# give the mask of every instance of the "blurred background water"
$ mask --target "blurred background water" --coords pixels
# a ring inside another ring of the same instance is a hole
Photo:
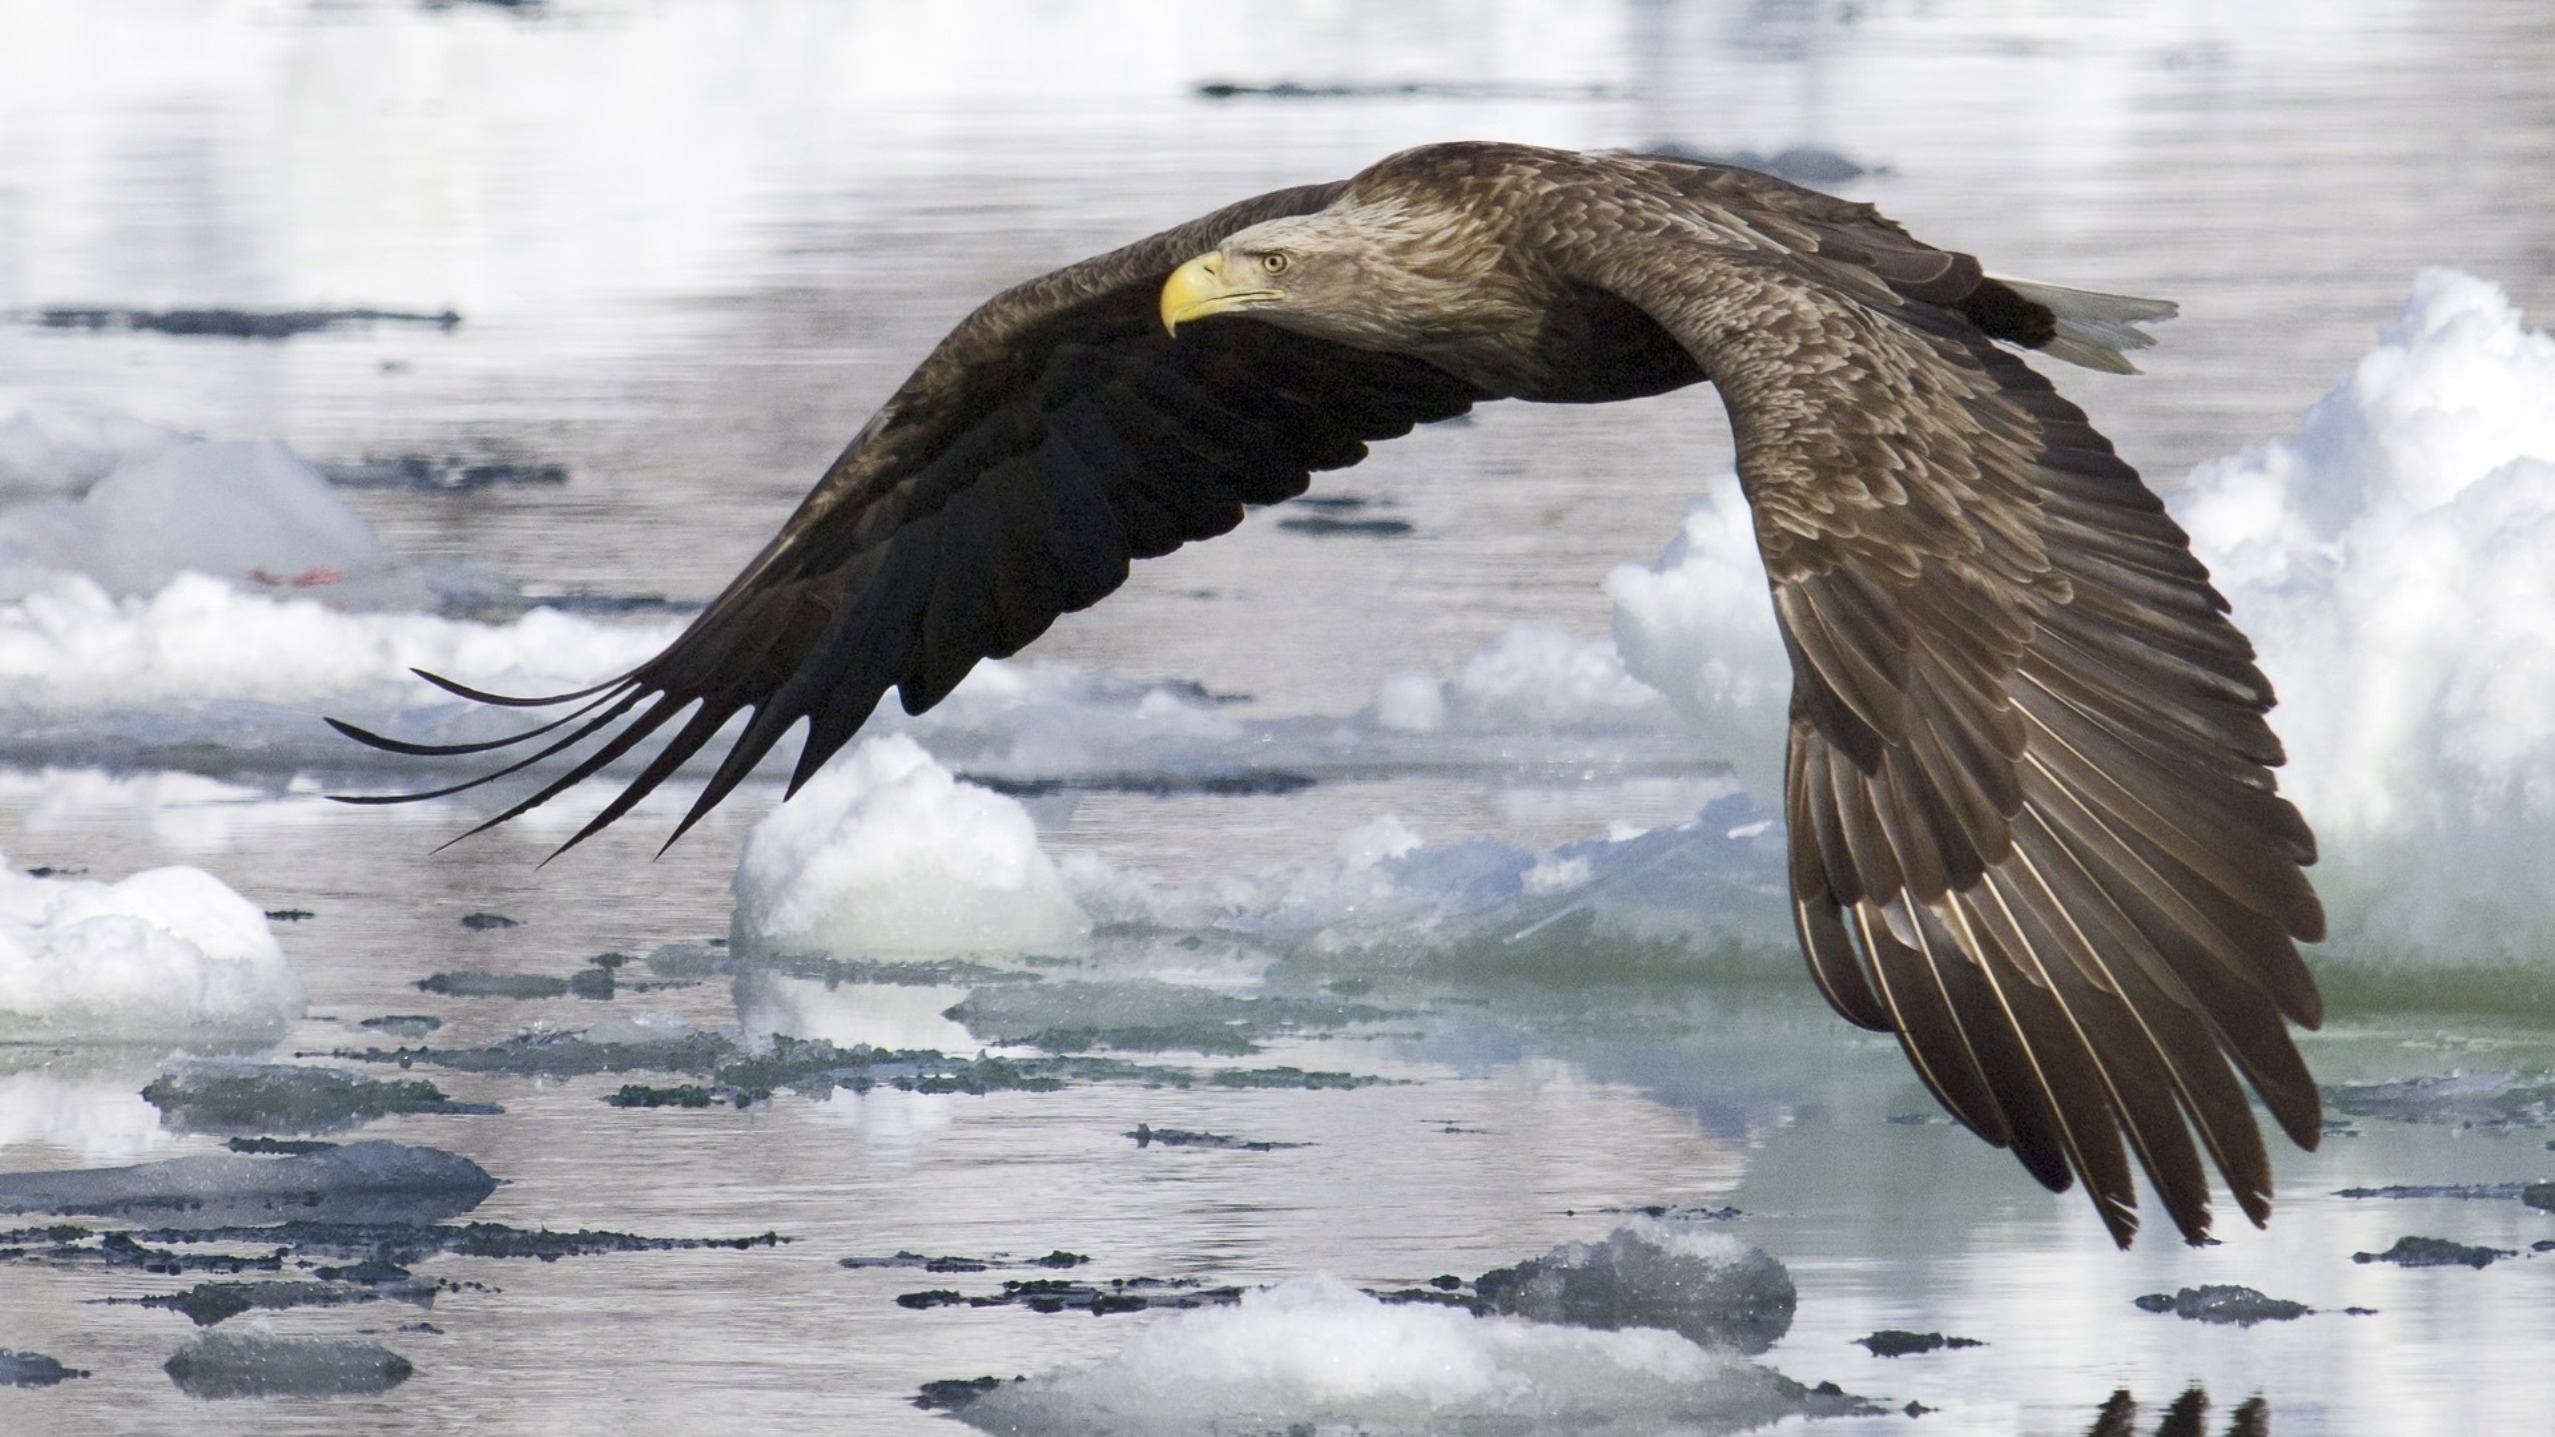
[[[2417,268],[2449,264],[2496,282],[2541,325],[2555,298],[2555,31],[2538,5],[2469,0],[2123,5],[2036,0],[1627,0],[1606,4],[556,3],[526,7],[252,0],[63,5],[0,3],[0,389],[225,439],[278,439],[340,476],[497,466],[521,482],[342,489],[395,551],[482,563],[527,594],[697,603],[725,582],[928,345],[993,290],[1255,191],[1344,175],[1403,145],[1461,137],[1763,156],[2006,273],[2180,301],[2141,377],[2057,376],[2160,490],[2203,462],[2288,431],[2396,313]],[[1097,1361],[1147,1318],[896,1306],[918,1273],[837,1265],[863,1254],[1078,1251],[1102,1273],[1250,1284],[1322,1269],[1385,1288],[1510,1264],[1646,1204],[1736,1205],[1733,1229],[1791,1266],[1801,1314],[1767,1359],[1794,1377],[1941,1411],[1819,1422],[1819,1430],[2087,1431],[2117,1390],[2156,1409],[2198,1386],[2224,1411],[2260,1393],[2279,1432],[2531,1431],[2555,1396],[2545,1262],[2407,1271],[2348,1260],[2414,1231],[2525,1253],[2555,1226],[2521,1202],[2327,1197],[2348,1186],[2521,1182],[2555,1176],[2539,1127],[2370,1121],[2282,1164],[2279,1220],[2210,1249],[2112,1252],[2091,1215],[1952,1128],[1884,1121],[1931,1108],[1893,1046],[1835,1022],[1805,985],[1563,951],[1513,965],[1269,954],[1129,959],[1140,974],[1248,986],[1276,961],[1405,1015],[1344,1034],[1279,1033],[1253,1061],[1396,1079],[1349,1092],[1074,1086],[978,1096],[890,1091],[699,1112],[606,1109],[607,1080],[435,1076],[506,1115],[393,1117],[364,1131],[462,1151],[507,1183],[473,1216],[517,1225],[794,1238],[778,1250],[614,1254],[541,1264],[453,1258],[432,1333],[399,1337],[418,1374],[385,1398],[198,1404],[161,1377],[179,1319],[99,1302],[177,1281],[0,1268],[0,1346],[48,1351],[96,1376],[0,1399],[10,1431],[946,1429],[908,1401],[923,1382]],[[1143,565],[1117,597],[1060,623],[1030,655],[1230,696],[1237,721],[1356,714],[1395,673],[1443,674],[1521,620],[1602,637],[1610,566],[1651,560],[1730,452],[1717,402],[1692,391],[1595,411],[1504,407],[1400,441],[1316,486],[1406,530],[1320,535],[1260,512],[1230,537]],[[658,813],[536,869],[573,820],[542,818],[428,856],[470,810],[347,811],[318,798],[323,778],[213,746],[72,770],[1,752],[0,842],[14,862],[114,876],[164,861],[206,865],[265,909],[312,911],[279,932],[313,1005],[286,1052],[360,1044],[363,1017],[437,1012],[442,1047],[597,1021],[596,1004],[423,996],[411,984],[439,970],[549,972],[725,933],[740,836],[778,797],[753,789],[661,860]],[[1712,756],[1619,763],[1602,751],[1576,768],[1415,754],[1286,792],[1065,791],[1031,799],[1045,846],[1168,883],[1331,861],[1345,831],[1388,811],[1436,845],[1479,836],[1534,848],[1683,819],[1725,787]],[[0,1169],[27,1171],[200,1151],[134,1096],[166,1055],[42,1052],[0,1075]],[[2370,1011],[2308,1046],[2326,1082],[2546,1069],[2555,1033],[2489,1015]],[[64,310],[446,311],[258,341],[87,326]],[[2316,1317],[2238,1331],[2137,1312],[2134,1295],[2238,1281],[2318,1307]],[[958,1047],[938,1009],[875,985],[811,985],[790,1002],[847,1004],[870,1042]],[[617,999],[733,1030],[751,995],[723,980]],[[1850,1341],[1882,1326],[1965,1333],[1988,1347],[1885,1364]],[[1269,1152],[1139,1149],[1138,1122],[1311,1145]],[[387,1329],[375,1309],[284,1315],[289,1331]]]

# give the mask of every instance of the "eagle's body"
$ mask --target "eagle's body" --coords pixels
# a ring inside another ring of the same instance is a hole
[[[1784,793],[1797,926],[1814,978],[1848,1020],[1893,1032],[1945,1108],[2056,1189],[2078,1173],[2124,1245],[2137,1225],[2125,1137],[2187,1239],[2206,1235],[2208,1191],[2194,1132],[2256,1223],[2269,1212],[2269,1163],[2231,1060],[2296,1142],[2315,1145],[2319,1102],[2283,1020],[2314,1026],[2321,1004],[2295,943],[2321,936],[2309,831],[2273,785],[2272,693],[2175,523],[2078,410],[2000,342],[2112,370],[2171,306],[1986,278],[1974,258],[1925,246],[1872,210],[1748,171],[1659,157],[1455,143],[1396,154],[1347,182],[1264,195],[1003,292],[962,322],[869,422],[775,539],[665,653],[586,698],[527,764],[592,736],[602,743],[495,823],[595,773],[689,708],[687,721],[579,839],[619,817],[741,712],[751,718],[683,825],[719,802],[796,721],[809,721],[793,788],[853,736],[891,685],[911,712],[934,705],[983,657],[1008,655],[1123,582],[1128,562],[1223,532],[1382,440],[1494,398],[1603,403],[1711,380],[1724,398],[1795,683]]]

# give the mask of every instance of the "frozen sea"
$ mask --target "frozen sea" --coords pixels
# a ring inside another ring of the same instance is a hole
[[[2479,0],[2109,5],[2041,0],[1177,4],[261,0],[0,1],[0,1100],[0,1429],[9,1432],[1464,1432],[2497,1433],[2541,1430],[2555,1399],[2555,622],[2555,33],[2535,6]],[[789,807],[757,783],[662,858],[664,801],[544,868],[599,794],[437,852],[491,807],[344,808],[323,795],[425,783],[320,727],[323,712],[430,736],[494,731],[404,671],[557,688],[641,657],[746,559],[919,354],[992,290],[1261,189],[1343,175],[1402,145],[1469,137],[1756,156],[2015,275],[2178,300],[2141,377],[2054,374],[2176,507],[2264,651],[2337,938],[2316,956],[2335,1018],[2303,1046],[2329,1097],[2321,1152],[2280,1151],[2273,1224],[2115,1252],[2092,1212],[1940,1119],[1891,1041],[1847,1028],[1805,982],[1779,917],[1780,839],[1748,796],[1780,693],[1708,390],[1590,411],[1500,406],[1397,442],[1220,540],[1162,559],[922,720],[888,720]],[[2278,1300],[2198,1319],[2221,1285]],[[1889,1331],[1968,1340],[1890,1358]]]

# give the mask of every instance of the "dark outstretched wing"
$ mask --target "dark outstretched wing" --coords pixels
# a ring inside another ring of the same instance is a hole
[[[2186,1239],[2206,1235],[2209,1191],[2194,1132],[2256,1223],[2267,1217],[2272,1178],[2233,1060],[2301,1147],[2319,1138],[2319,1099],[2282,1020],[2317,1024],[2321,1003],[2294,941],[2320,938],[2324,918],[2300,867],[2314,860],[2311,834],[2272,782],[2283,753],[2264,720],[2273,695],[2179,527],[2076,407],[1989,335],[2001,327],[2049,334],[2051,317],[1958,256],[1925,249],[1867,211],[1813,195],[1782,210],[1722,205],[1699,177],[1671,173],[1639,201],[1560,206],[1588,218],[1555,239],[1564,273],[1627,298],[1678,337],[1722,388],[1795,682],[1785,792],[1797,929],[1814,976],[1840,1014],[1891,1031],[1946,1110],[2058,1191],[2080,1174],[2115,1240],[2126,1246],[2138,1223],[2124,1136]]]
[[[453,787],[367,802],[408,801],[476,786],[591,742],[596,746],[482,828],[509,820],[590,777],[680,716],[685,719],[639,773],[564,849],[608,825],[665,780],[740,713],[751,717],[674,835],[678,837],[738,784],[794,723],[808,721],[792,791],[855,734],[891,685],[917,714],[944,698],[981,658],[1008,656],[1040,635],[1059,614],[1089,606],[1123,583],[1130,562],[1234,529],[1246,506],[1301,494],[1312,471],[1356,464],[1370,443],[1462,412],[1484,395],[1424,361],[1354,350],[1244,320],[1207,321],[1172,340],[1158,321],[1158,293],[1171,270],[1236,230],[1272,217],[1318,211],[1339,188],[1321,185],[1264,195],[1009,290],[984,304],[944,340],[837,460],[776,538],[666,650],[628,674],[578,693],[521,700],[434,680],[464,697],[523,707],[584,701],[565,718],[493,744],[414,745],[337,722],[351,738],[397,753],[451,755],[529,748],[506,766]]]

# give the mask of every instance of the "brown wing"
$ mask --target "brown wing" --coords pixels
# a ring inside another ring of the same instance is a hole
[[[444,789],[357,802],[404,802],[472,788],[593,741],[595,748],[481,828],[507,821],[597,773],[679,716],[690,715],[629,783],[563,850],[621,817],[741,713],[751,718],[673,836],[677,838],[739,783],[795,722],[808,721],[791,791],[855,734],[891,685],[916,714],[943,699],[981,658],[1008,656],[1040,635],[1059,614],[1089,606],[1123,583],[1130,563],[1236,527],[1249,503],[1273,503],[1304,492],[1311,471],[1358,463],[1368,444],[1462,412],[1483,395],[1422,360],[1353,350],[1248,321],[1209,321],[1169,338],[1158,320],[1158,294],[1171,269],[1252,222],[1321,209],[1335,184],[1263,195],[994,297],[949,335],[837,460],[776,538],[666,650],[632,672],[582,692],[527,700],[490,694],[426,676],[463,697],[522,707],[585,701],[567,717],[493,744],[409,744],[333,720],[342,733],[380,749],[423,756],[484,753],[549,739],[503,768]]]
[[[2321,1003],[2293,940],[2320,938],[2324,919],[2300,866],[2313,862],[2312,836],[2272,783],[2282,752],[2264,720],[2273,695],[2178,526],[2078,409],[1989,336],[1997,314],[2026,331],[2049,322],[1963,257],[1925,249],[1865,210],[1815,196],[1782,210],[1694,203],[1698,180],[1675,177],[1684,196],[1570,209],[1594,217],[1556,239],[1564,273],[1627,298],[1678,337],[1722,388],[1794,678],[1785,800],[1798,933],[1815,979],[1844,1017],[1896,1034],[1944,1108],[2058,1191],[2080,1174],[2115,1240],[2127,1246],[2138,1224],[2124,1136],[2186,1239],[2206,1236],[2209,1194],[2194,1131],[2256,1223],[2268,1216],[2270,1167],[2232,1060],[2301,1147],[2319,1138],[2319,1100],[2282,1019],[2315,1026]]]

